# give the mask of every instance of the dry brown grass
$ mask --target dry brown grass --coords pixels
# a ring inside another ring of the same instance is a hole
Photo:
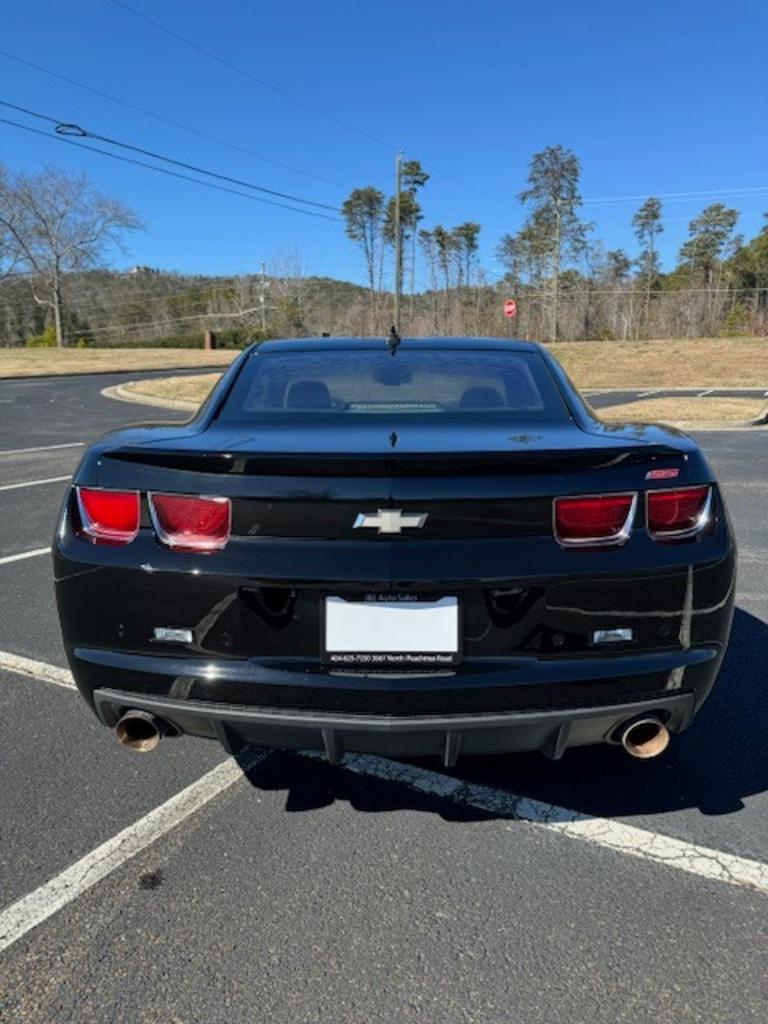
[[[0,377],[19,377],[112,371],[116,372],[141,370],[190,368],[228,365],[237,353],[231,350],[206,351],[202,349],[164,349],[160,348],[90,349],[0,348]]]
[[[700,423],[737,424],[753,421],[765,411],[766,401],[746,398],[689,397],[680,396],[672,398],[645,399],[626,404],[601,408],[596,413],[601,419],[613,422],[675,423],[695,424]]]
[[[710,339],[620,342],[581,342],[559,343],[549,346],[554,355],[560,360],[577,386],[583,389],[614,389],[656,387],[721,387],[725,386],[768,387],[768,339],[737,338],[733,339]]]
[[[132,394],[161,399],[187,402],[199,405],[206,397],[221,375],[212,372],[211,374],[144,380],[131,382],[122,386],[120,390],[122,394]]]
[[[768,387],[768,339],[715,339],[618,342],[611,341],[558,343],[550,347],[580,388],[715,387],[727,386]],[[230,350],[207,352],[201,349],[160,349],[146,348],[124,349],[40,349],[0,348],[0,376],[31,376],[52,374],[185,368],[227,365],[236,353]]]

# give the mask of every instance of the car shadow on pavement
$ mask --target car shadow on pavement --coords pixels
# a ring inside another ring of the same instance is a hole
[[[687,732],[673,736],[668,750],[654,762],[634,761],[619,748],[602,746],[569,750],[560,762],[551,762],[539,753],[460,758],[456,768],[447,773],[435,758],[409,762],[429,770],[590,815],[608,817],[657,813],[695,807],[707,815],[729,814],[743,809],[743,800],[768,788],[768,625],[742,609],[736,609],[729,648],[713,693]],[[367,813],[408,809],[434,812],[449,820],[482,820],[498,816],[395,783],[352,772],[294,754],[279,752],[245,773],[256,788],[287,790],[286,810],[303,811],[328,806],[339,800]]]

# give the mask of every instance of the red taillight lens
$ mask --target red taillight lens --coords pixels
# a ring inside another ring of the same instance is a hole
[[[231,504],[228,498],[159,494],[150,494],[149,499],[152,516],[156,531],[161,541],[169,547],[178,550],[210,552],[222,549],[229,540],[231,528]]]
[[[647,493],[647,524],[650,535],[655,539],[674,539],[694,535],[706,526],[709,519],[709,508],[711,500],[711,489],[708,485],[687,488],[652,491]]]
[[[596,546],[622,543],[628,539],[632,524],[637,494],[557,498],[554,502],[554,526],[556,539],[564,546]]]
[[[80,517],[81,533],[96,543],[117,545],[128,544],[137,536],[140,522],[139,492],[106,490],[77,487],[76,492]]]

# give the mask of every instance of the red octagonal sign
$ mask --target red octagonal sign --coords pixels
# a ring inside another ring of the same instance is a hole
[[[517,311],[517,305],[516,300],[511,298],[504,301],[503,310],[504,316],[510,318],[515,316]]]

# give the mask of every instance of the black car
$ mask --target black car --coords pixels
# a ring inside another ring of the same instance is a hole
[[[334,763],[348,750],[399,756],[437,754],[448,767],[461,754],[539,749],[557,759],[567,747],[608,742],[643,758],[656,755],[690,722],[713,686],[727,643],[734,597],[735,546],[722,494],[696,442],[679,432],[654,426],[603,424],[592,414],[547,349],[532,343],[481,339],[325,339],[272,341],[245,350],[223,376],[200,411],[187,425],[137,427],[106,435],[87,450],[65,500],[54,546],[57,599],[66,651],[79,689],[104,724],[132,749],[151,749],[163,734],[217,737],[232,752],[246,744],[323,749]]]

